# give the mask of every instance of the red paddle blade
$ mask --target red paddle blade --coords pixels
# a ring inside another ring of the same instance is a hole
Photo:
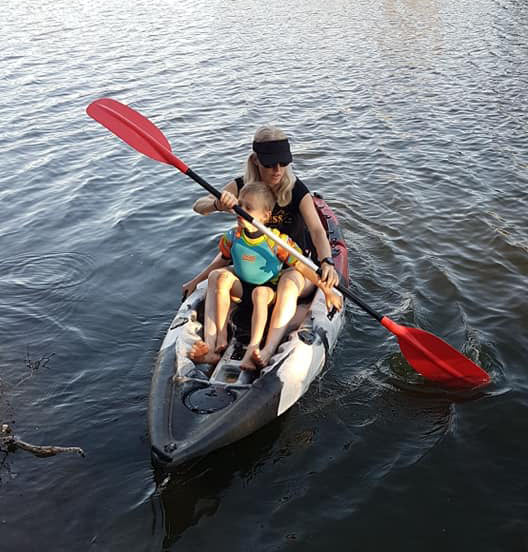
[[[418,372],[430,380],[452,387],[475,387],[488,383],[490,379],[489,375],[478,366],[451,346],[436,336],[423,330],[399,325],[386,317],[382,317],[381,323],[398,338],[401,350],[410,365]]]
[[[87,114],[104,126],[136,150],[155,160],[175,166],[180,170],[185,173],[188,167],[172,154],[169,142],[163,134],[152,122],[142,115],[124,104],[110,98],[101,98],[91,103],[87,109]]]

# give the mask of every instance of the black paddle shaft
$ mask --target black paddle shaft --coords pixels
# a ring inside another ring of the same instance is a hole
[[[349,289],[340,284],[335,287],[339,291],[345,296],[354,302],[369,314],[380,322],[383,317],[358,297],[353,294]],[[191,169],[189,167],[185,174],[191,178],[219,200],[222,193],[212,186],[195,172]],[[247,221],[251,223],[253,222],[253,218],[239,206],[235,205],[233,209],[236,213]],[[320,266],[317,271],[318,275],[322,275]]]
[[[192,169],[188,168],[188,170],[184,173],[208,191],[218,199],[221,197],[221,192],[212,186],[195,172]],[[251,223],[253,222],[253,217],[252,217],[240,207],[236,204],[233,209],[236,213],[247,221]]]
[[[381,323],[383,316],[377,312],[364,302],[358,297],[353,294],[353,293],[349,288],[345,288],[342,284],[338,284],[336,287],[342,294],[351,300],[373,317]]]

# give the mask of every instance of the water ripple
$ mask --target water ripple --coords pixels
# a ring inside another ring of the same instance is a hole
[[[26,335],[28,341],[45,338],[50,342],[53,336],[60,332],[78,304],[84,300],[86,290],[82,286],[89,279],[95,262],[91,256],[75,252],[54,252],[41,255],[29,253],[2,259],[0,263],[0,292],[3,298],[5,310],[1,321],[3,334],[6,341]]]
[[[351,536],[366,549],[379,550],[397,542],[403,547],[429,546],[433,534],[438,548],[512,549],[527,514],[517,480],[523,475],[522,426],[528,397],[527,353],[528,213],[528,81],[524,65],[528,11],[521,0],[399,2],[358,0],[246,2],[139,0],[123,10],[118,0],[7,2],[8,23],[2,36],[0,203],[2,375],[16,382],[27,352],[36,359],[55,351],[45,378],[39,373],[14,393],[17,415],[33,437],[89,442],[92,458],[83,465],[58,457],[43,466],[16,454],[16,469],[26,477],[10,480],[2,521],[19,549],[32,549],[35,537],[44,548],[83,548],[96,534],[105,536],[99,547],[151,546],[188,548],[279,549],[297,545],[305,550],[348,547]],[[241,173],[255,127],[271,121],[291,135],[295,170],[311,189],[321,192],[339,215],[349,249],[351,287],[374,308],[400,322],[422,327],[448,341],[490,372],[494,382],[484,391],[463,396],[431,386],[405,363],[393,336],[354,305],[347,305],[347,322],[325,376],[283,420],[215,458],[192,483],[180,480],[150,509],[148,444],[145,436],[146,396],[156,350],[178,302],[181,284],[203,268],[215,249],[218,235],[233,222],[226,216],[196,217],[190,206],[204,192],[176,170],[143,157],[86,117],[86,104],[100,96],[112,96],[143,112],[163,130],[177,155],[218,188]],[[477,503],[482,513],[480,533],[467,542],[459,522]],[[109,506],[94,518],[94,503]],[[436,493],[424,494],[434,478]],[[72,500],[79,515],[71,521]]]
[[[4,285],[15,286],[25,292],[26,290],[61,289],[79,286],[88,278],[94,262],[90,256],[74,252],[61,253],[55,252],[42,255],[24,254],[16,257],[0,260],[0,281]]]

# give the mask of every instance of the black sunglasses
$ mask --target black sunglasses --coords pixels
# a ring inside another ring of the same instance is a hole
[[[278,165],[281,167],[286,167],[290,163],[280,162],[266,164],[261,162],[261,165],[266,168],[272,168]]]

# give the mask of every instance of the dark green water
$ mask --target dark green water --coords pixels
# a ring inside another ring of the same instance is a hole
[[[19,3],[7,0],[1,44],[0,225],[0,421],[9,423],[28,442],[82,446],[87,458],[63,455],[41,460],[23,452],[0,456],[0,550],[277,551],[287,550],[528,551],[528,509],[526,423],[528,416],[528,229],[528,76],[528,7],[524,1],[403,0],[303,2],[138,1],[125,8],[116,1]],[[348,304],[346,325],[324,375],[286,415],[258,433],[203,460],[191,473],[173,478],[162,488],[150,462],[146,415],[151,372],[159,346],[179,302],[181,284],[202,268],[213,252],[218,234],[232,223],[228,216],[197,217],[190,208],[202,190],[175,170],[133,152],[85,115],[86,105],[101,96],[111,96],[141,111],[161,127],[177,155],[214,185],[221,186],[240,172],[256,127],[268,121],[279,125],[292,137],[296,172],[312,190],[321,192],[341,219],[349,249],[351,285],[371,306],[401,323],[423,327],[457,347],[491,373],[492,383],[479,394],[445,393],[404,368],[395,339],[363,312]]]

